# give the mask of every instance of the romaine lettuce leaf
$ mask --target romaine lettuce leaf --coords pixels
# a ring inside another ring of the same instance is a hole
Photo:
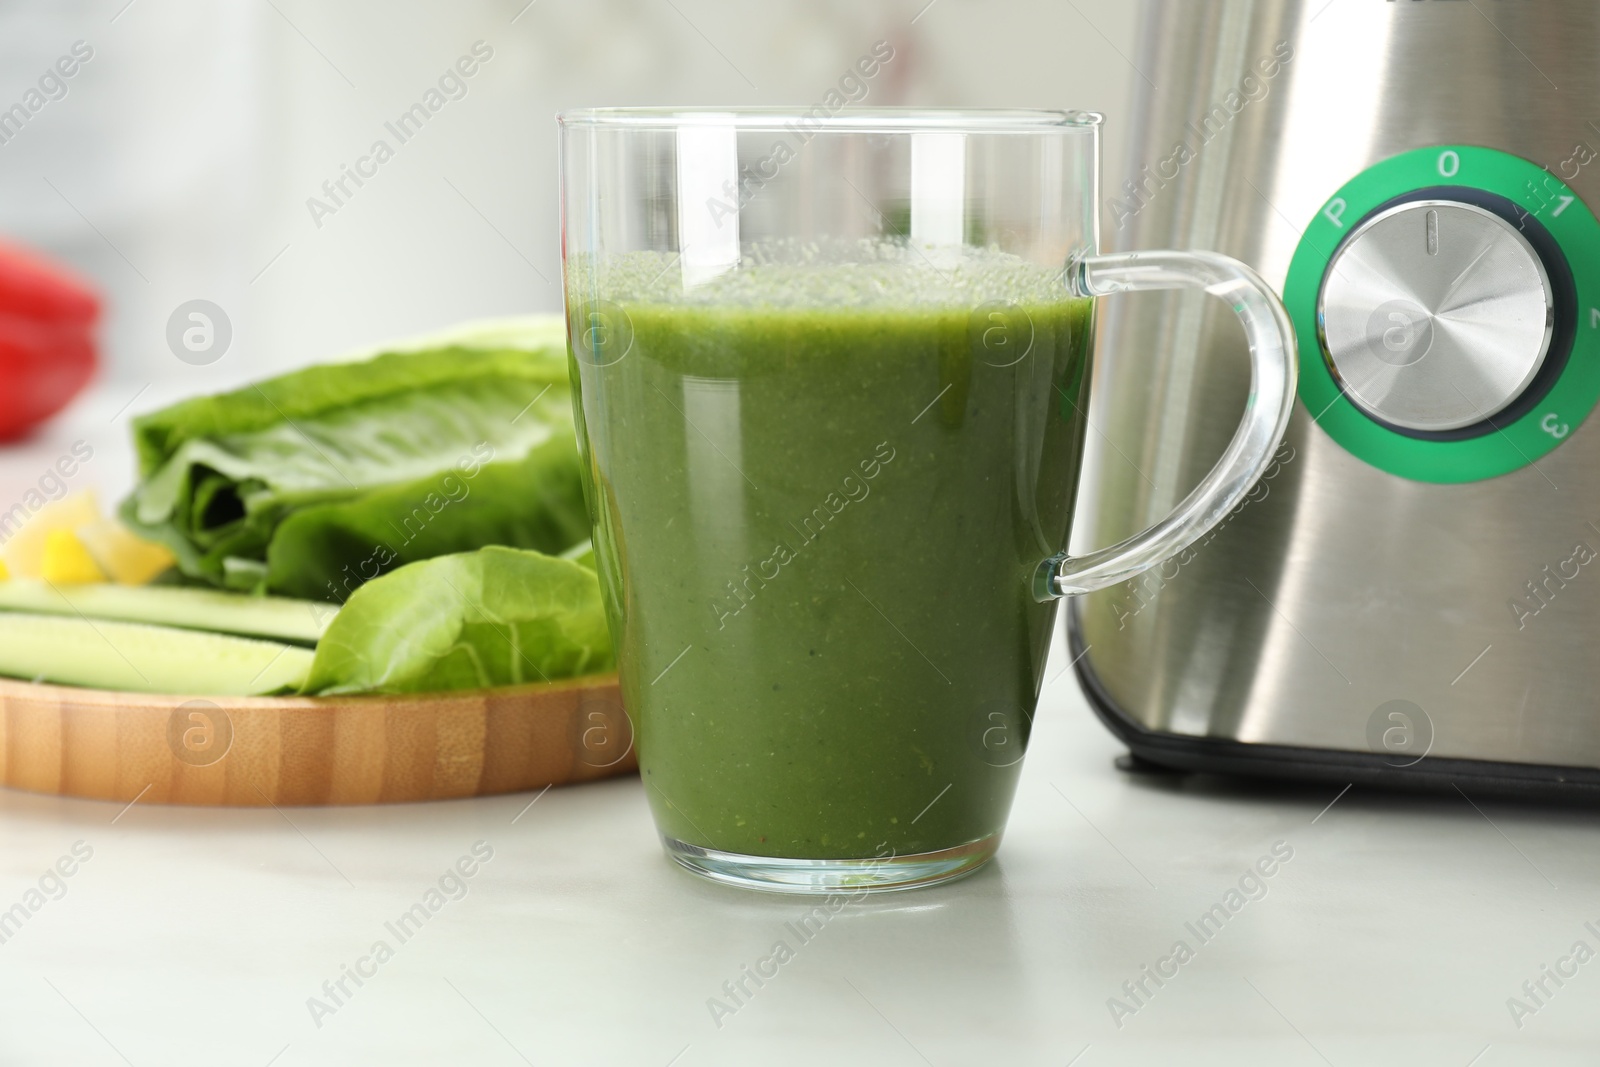
[[[524,547],[555,553],[588,537],[590,530],[575,442],[563,433],[530,450],[520,461],[485,464],[474,477],[458,471],[374,491],[355,500],[302,507],[281,521],[267,550],[266,587],[287,595],[344,601],[361,583],[406,563],[490,544]]]
[[[349,598],[320,641],[303,691],[307,694],[436,692],[546,681],[614,669],[613,652],[595,573],[577,563],[527,550],[490,547],[409,564],[362,586]]]
[[[137,531],[170,547],[183,573],[213,585],[341,601],[364,581],[411,560],[498,543],[558,552],[588,534],[570,404],[563,324],[558,316],[488,322],[389,347],[365,361],[312,367],[227,393],[183,402],[134,421],[142,482],[123,506],[122,515]]]

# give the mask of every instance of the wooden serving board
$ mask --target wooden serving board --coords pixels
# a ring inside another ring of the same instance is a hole
[[[416,696],[196,698],[61,687],[0,679],[0,784],[32,791],[127,802],[236,806],[366,804],[453,798],[528,790],[634,772],[638,768],[615,674],[539,685]]]

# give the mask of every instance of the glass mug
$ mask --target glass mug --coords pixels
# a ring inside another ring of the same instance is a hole
[[[825,118],[773,110],[589,109],[560,114],[564,275],[574,396],[598,570],[647,795],[668,854],[695,873],[754,889],[831,892],[914,888],[971,873],[998,849],[1042,681],[1058,598],[1117,584],[1182,551],[1238,504],[1266,465],[1286,426],[1295,394],[1294,336],[1279,302],[1254,271],[1220,254],[1177,252],[1097,255],[1100,115],[1085,112],[856,110]],[[1228,300],[1247,331],[1253,380],[1244,420],[1216,467],[1167,518],[1125,542],[1081,557],[1066,554],[1087,421],[1094,298],[1117,291],[1200,288]]]

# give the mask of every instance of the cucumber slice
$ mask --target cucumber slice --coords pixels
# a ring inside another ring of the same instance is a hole
[[[0,674],[33,680],[108,689],[185,695],[230,696],[257,695],[299,690],[315,656],[310,650],[281,643],[135,623],[7,612],[0,614]]]
[[[315,644],[339,609],[333,604],[285,598],[256,596],[205,589],[168,586],[124,586],[104,583],[65,585],[26,579],[0,580],[0,611],[16,611],[139,622]]]

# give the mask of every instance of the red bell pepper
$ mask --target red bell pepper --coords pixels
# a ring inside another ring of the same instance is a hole
[[[93,330],[100,311],[100,299],[89,285],[68,271],[16,246],[0,243],[0,442],[17,440],[62,408],[86,385],[96,368],[97,358]]]

